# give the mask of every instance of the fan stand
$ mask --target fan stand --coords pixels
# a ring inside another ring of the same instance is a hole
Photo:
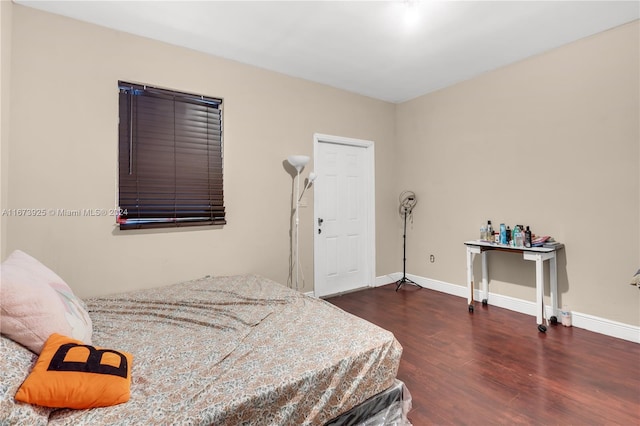
[[[423,287],[411,280],[406,277],[406,236],[407,212],[407,208],[405,205],[404,210],[404,218],[403,241],[403,275],[401,279],[396,282],[396,293],[403,284],[409,284],[414,285],[422,289]]]

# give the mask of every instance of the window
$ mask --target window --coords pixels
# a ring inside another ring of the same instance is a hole
[[[226,224],[223,200],[222,100],[196,95],[171,91],[119,81],[119,206],[121,214],[118,220],[121,230],[129,229]]]

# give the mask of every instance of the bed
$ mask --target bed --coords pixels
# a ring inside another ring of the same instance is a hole
[[[325,301],[303,295],[268,279],[254,275],[224,277],[207,277],[164,287],[84,300],[93,324],[93,346],[119,348],[132,354],[130,397],[127,402],[113,406],[80,410],[47,408],[15,401],[13,397],[35,362],[37,355],[3,335],[1,353],[3,379],[0,385],[0,424],[85,425],[110,424],[277,425],[296,425],[407,424],[406,415],[411,403],[408,391],[396,377],[402,349],[392,333],[343,311]]]

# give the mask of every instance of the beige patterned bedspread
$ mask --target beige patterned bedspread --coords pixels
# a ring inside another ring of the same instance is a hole
[[[50,413],[49,424],[60,425],[97,424],[142,425],[320,425],[390,386],[396,376],[402,349],[391,333],[343,311],[324,301],[302,295],[270,280],[256,276],[236,276],[205,278],[167,287],[86,300],[94,326],[93,345],[128,351],[134,355],[130,401],[117,406],[90,410],[61,410]]]

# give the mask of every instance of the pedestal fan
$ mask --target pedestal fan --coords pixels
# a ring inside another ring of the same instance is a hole
[[[412,213],[417,203],[417,199],[415,193],[411,191],[404,191],[400,194],[399,201],[399,212],[404,219],[403,238],[403,275],[401,279],[396,282],[396,291],[398,291],[403,284],[409,284],[414,285],[420,288],[424,288],[422,286],[414,282],[406,277],[406,235],[407,219],[410,215],[412,219]]]

